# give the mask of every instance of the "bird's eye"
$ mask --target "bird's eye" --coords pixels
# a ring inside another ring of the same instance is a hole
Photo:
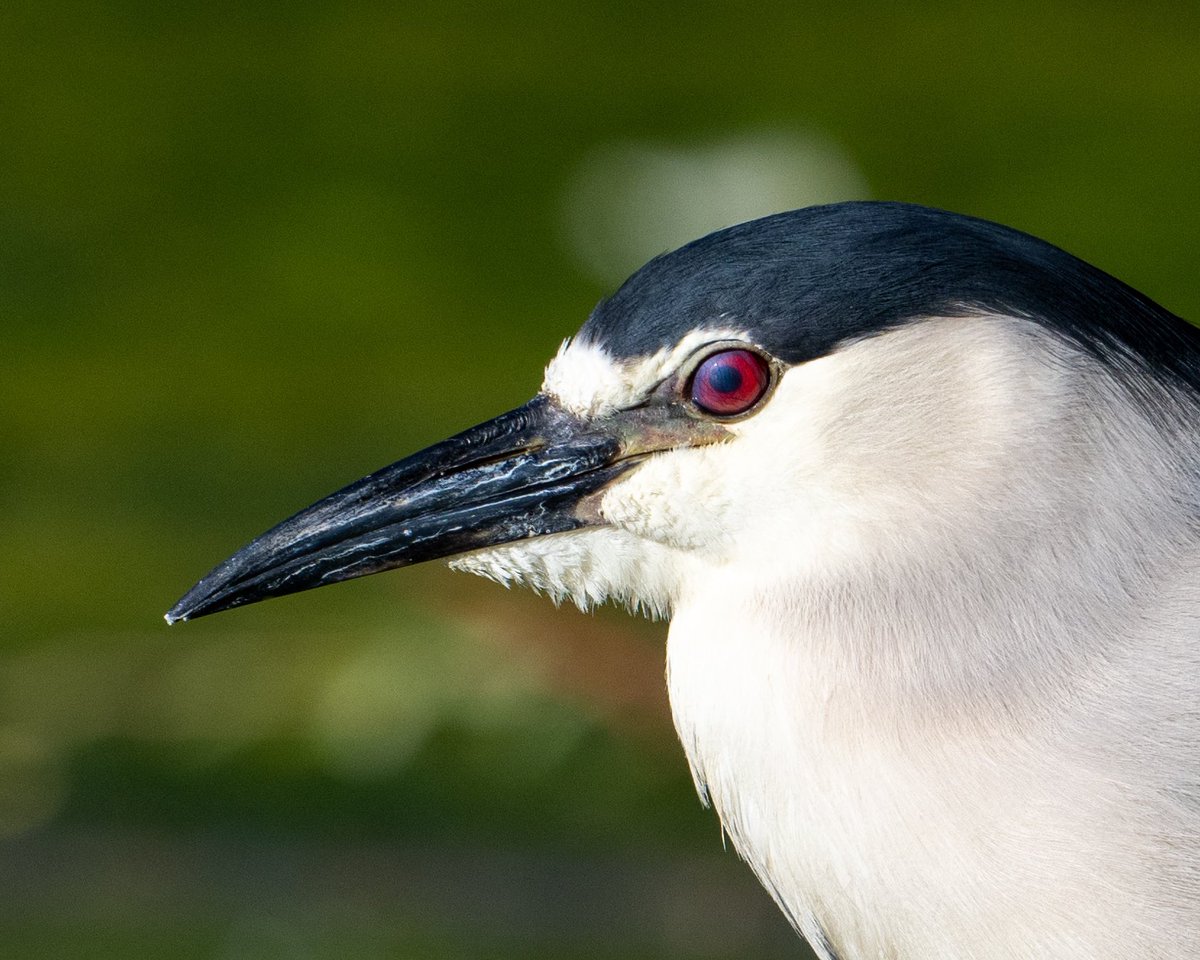
[[[703,360],[693,374],[690,390],[691,401],[700,409],[715,416],[734,416],[745,412],[755,405],[765,393],[770,383],[770,369],[765,359],[755,352],[742,349],[732,349],[715,353]]]

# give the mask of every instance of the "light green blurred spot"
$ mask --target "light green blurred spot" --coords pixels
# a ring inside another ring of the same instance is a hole
[[[28,731],[12,726],[0,728],[0,839],[16,836],[49,821],[59,810],[64,799],[66,784],[62,758],[50,742]]]
[[[870,197],[866,179],[848,152],[820,131],[761,130],[734,134],[714,141],[679,144],[650,141],[631,141],[606,144],[590,152],[579,165],[564,196],[564,233],[570,249],[597,279],[615,285],[648,260],[719,228],[777,212],[815,204]]]
[[[353,779],[370,779],[388,776],[403,768],[436,729],[449,724],[486,734],[522,731],[537,743],[537,769],[556,763],[586,729],[586,720],[564,711],[550,711],[571,718],[559,723],[547,722],[547,711],[540,706],[547,695],[545,680],[526,658],[507,659],[501,649],[436,624],[406,619],[402,630],[386,631],[356,647],[343,662],[330,671],[311,718],[311,735],[334,773]]]

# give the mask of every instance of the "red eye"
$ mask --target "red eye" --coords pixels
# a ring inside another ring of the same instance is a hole
[[[734,349],[719,352],[707,357],[696,369],[691,382],[691,399],[702,411],[719,416],[733,416],[744,412],[754,406],[766,391],[770,381],[770,372],[767,362],[758,354],[748,350]]]

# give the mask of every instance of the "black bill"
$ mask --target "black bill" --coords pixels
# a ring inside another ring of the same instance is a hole
[[[266,599],[506,542],[567,531],[602,522],[591,496],[656,450],[719,439],[724,432],[717,425],[682,416],[669,406],[647,406],[591,421],[572,416],[541,395],[529,403],[378,471],[322,500],[266,532],[205,576],[165,616],[171,624]]]

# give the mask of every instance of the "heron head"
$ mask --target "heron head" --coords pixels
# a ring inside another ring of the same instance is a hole
[[[701,571],[726,570],[729,576],[794,577],[969,535],[970,522],[1036,523],[1054,486],[1032,482],[1059,476],[1082,368],[1128,369],[1134,340],[1169,368],[1182,323],[1110,277],[1042,241],[990,223],[908,205],[859,203],[812,208],[731,227],[652,261],[602,304],[550,363],[540,392],[529,403],[372,474],[302,511],[259,537],[201,580],[166,616],[172,622],[426,560],[449,558],[454,566],[510,583],[521,582],[584,605],[612,598],[664,614]]]

